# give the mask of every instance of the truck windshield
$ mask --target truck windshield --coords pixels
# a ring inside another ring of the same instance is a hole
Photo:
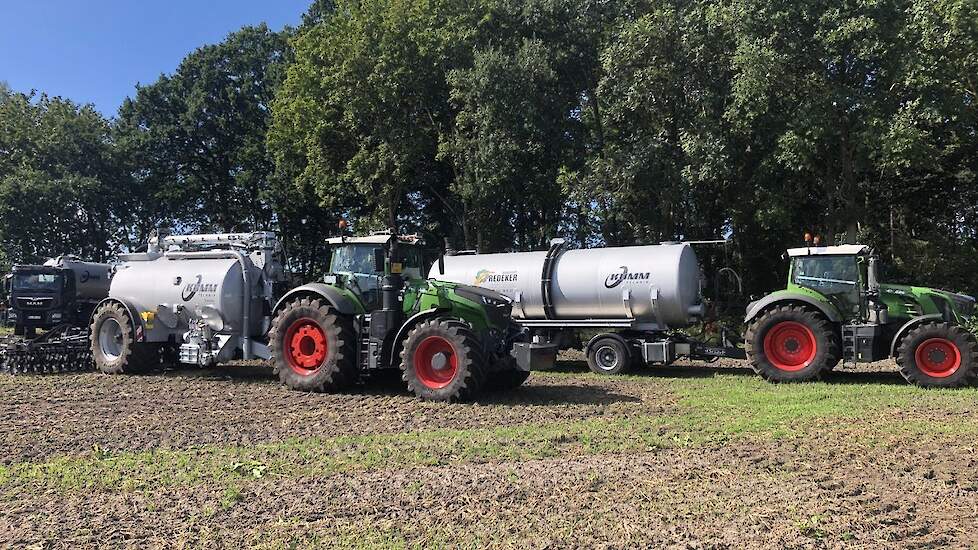
[[[15,274],[13,278],[13,290],[38,290],[57,291],[61,290],[62,280],[61,275],[38,273],[30,274],[26,273]]]

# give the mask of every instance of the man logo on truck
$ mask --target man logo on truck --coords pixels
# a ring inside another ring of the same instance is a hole
[[[629,273],[627,266],[620,266],[620,272],[616,272],[608,275],[605,280],[604,285],[607,288],[614,288],[618,286],[623,282],[627,280],[635,280],[646,281],[650,279],[650,272]]]

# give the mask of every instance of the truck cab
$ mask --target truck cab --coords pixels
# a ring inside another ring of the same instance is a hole
[[[15,334],[33,336],[37,329],[49,329],[66,321],[66,307],[72,292],[71,285],[74,281],[73,277],[66,277],[63,270],[55,267],[34,265],[18,265],[13,268],[8,280],[9,288],[8,301],[9,305],[8,320],[15,328]]]

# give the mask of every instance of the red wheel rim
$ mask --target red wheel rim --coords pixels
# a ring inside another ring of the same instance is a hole
[[[284,354],[290,368],[295,372],[303,376],[309,376],[316,372],[323,364],[328,354],[328,343],[325,332],[315,320],[305,318],[296,321],[287,330],[284,341]]]
[[[428,336],[421,341],[414,354],[414,366],[415,372],[420,382],[430,389],[440,389],[451,383],[458,371],[458,358],[452,343],[441,336]]]
[[[771,328],[765,336],[763,344],[765,355],[772,365],[778,369],[791,372],[801,370],[809,366],[815,358],[817,351],[817,343],[813,331],[803,323],[792,321],[784,321]]]
[[[915,351],[915,361],[918,368],[925,374],[932,377],[941,378],[950,376],[956,372],[961,365],[961,354],[956,344],[946,338],[931,338],[920,344]]]

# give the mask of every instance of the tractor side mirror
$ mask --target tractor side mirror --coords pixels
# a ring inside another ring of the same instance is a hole
[[[379,273],[385,271],[385,252],[383,248],[375,248],[374,251],[374,271]]]

